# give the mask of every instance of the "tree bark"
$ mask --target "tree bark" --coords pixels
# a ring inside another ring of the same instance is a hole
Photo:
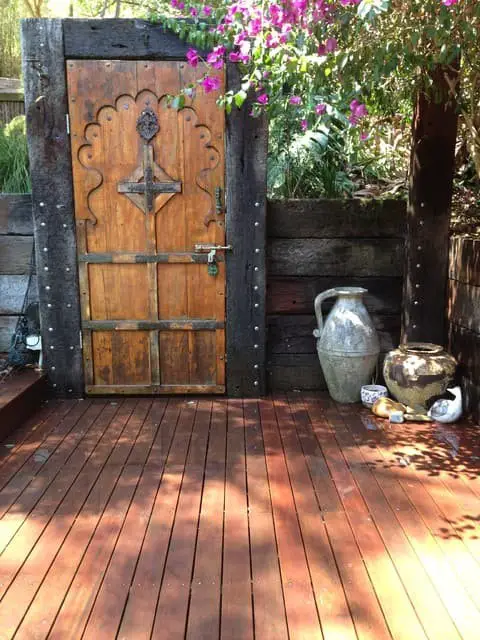
[[[410,165],[409,201],[408,206],[402,329],[402,342],[423,341],[444,345],[446,341],[446,320],[445,315],[448,268],[449,233],[454,171],[454,162],[458,115],[456,100],[450,88],[457,85],[459,65],[453,67],[437,66],[431,74],[432,84],[429,88],[418,93],[412,129],[412,147]]]

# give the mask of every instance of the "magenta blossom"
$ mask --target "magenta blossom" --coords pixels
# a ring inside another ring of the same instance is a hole
[[[207,17],[211,16],[213,10],[211,6],[207,5],[204,7],[203,8],[203,14]]]
[[[261,93],[257,98],[257,102],[263,105],[264,105],[268,104],[269,100],[269,98],[268,94],[264,93]]]
[[[350,109],[351,113],[348,119],[350,123],[354,126],[356,126],[361,118],[369,114],[366,106],[358,101],[359,100],[354,99],[350,104]]]
[[[302,119],[300,123],[302,130],[305,131],[308,129],[308,121],[306,119]]]
[[[191,7],[190,9],[190,13],[192,17],[197,17],[198,15],[198,11],[195,7]]]
[[[216,69],[222,69],[224,61],[224,57],[226,50],[224,46],[218,46],[213,49],[211,53],[208,54],[207,59],[207,63],[211,66]]]
[[[458,3],[458,0],[442,0],[442,4],[447,7],[452,6]]]
[[[210,93],[214,91],[218,91],[220,88],[220,79],[215,76],[207,76],[202,79],[201,83],[204,89],[205,93]]]
[[[315,106],[315,111],[316,115],[320,116],[325,114],[327,109],[327,107],[325,104],[321,103],[320,103]]]
[[[186,58],[189,65],[195,68],[197,66],[200,59],[198,53],[195,49],[191,48],[187,51]]]
[[[302,100],[300,96],[295,96],[295,95],[290,97],[289,102],[292,105],[298,106],[299,105],[302,103]]]
[[[330,53],[335,51],[337,47],[337,40],[334,38],[328,38],[325,44],[325,48],[327,53]]]

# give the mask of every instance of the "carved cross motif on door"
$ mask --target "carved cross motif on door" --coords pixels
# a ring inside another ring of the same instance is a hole
[[[145,213],[150,212],[155,213],[154,205],[157,194],[169,194],[166,198],[162,198],[161,207],[176,193],[181,193],[181,182],[175,181],[160,167],[154,163],[153,148],[150,143],[160,129],[156,113],[148,106],[142,112],[137,121],[136,129],[141,138],[145,141],[143,147],[143,166],[136,169],[130,178],[118,184],[118,192],[124,194]]]
[[[173,180],[163,169],[154,163],[153,154],[153,149],[151,145],[145,144],[143,148],[143,166],[137,168],[129,178],[125,181],[118,183],[118,192],[124,194],[138,207],[145,213],[150,212],[155,212],[159,207],[154,207],[157,195],[163,194],[167,197],[162,198],[161,206],[163,206],[174,194],[182,192],[182,186],[181,182]]]

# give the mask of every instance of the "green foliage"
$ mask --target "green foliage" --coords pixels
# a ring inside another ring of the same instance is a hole
[[[350,127],[346,119],[337,113],[328,119],[328,125],[320,124],[316,129],[299,134],[292,118],[280,116],[271,121],[269,137],[268,180],[269,196],[275,198],[309,198],[324,197],[328,198],[361,197],[405,197],[410,143],[410,123],[407,118],[399,117],[395,120],[375,120],[369,130],[359,131]]]
[[[0,13],[1,17],[0,24],[0,77],[11,77],[16,78],[20,77],[21,63],[20,57],[19,28],[18,20],[19,14],[19,0],[0,0]]]
[[[28,156],[25,127],[25,116],[18,116],[7,125],[0,130],[0,192],[7,193],[25,193],[30,191],[30,180],[28,166]]]

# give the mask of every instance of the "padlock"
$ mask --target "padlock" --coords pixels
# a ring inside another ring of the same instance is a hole
[[[208,274],[211,276],[217,276],[218,272],[218,267],[216,263],[217,262],[213,262],[208,264]]]
[[[212,248],[209,252],[207,257],[208,273],[211,276],[216,276],[218,273],[218,266],[216,262],[216,250]]]

